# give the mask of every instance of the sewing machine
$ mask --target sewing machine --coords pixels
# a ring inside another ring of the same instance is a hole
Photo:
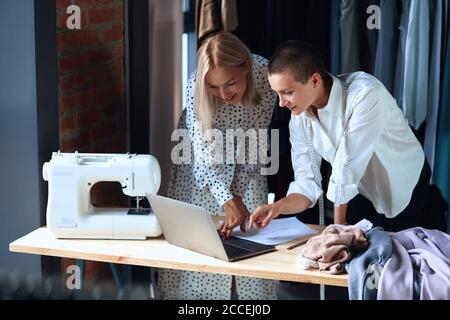
[[[161,176],[160,167],[156,158],[150,155],[114,154],[62,153],[58,151],[53,154],[51,160],[43,165],[43,179],[49,182],[47,211],[46,216],[48,229],[58,238],[122,239],[142,239],[159,236],[162,232],[155,216],[147,209],[139,208],[139,200],[148,193],[156,194],[160,186]],[[92,186],[98,182],[117,182],[121,184],[123,193],[132,197],[136,197],[136,208],[97,208],[92,205],[90,193]]]

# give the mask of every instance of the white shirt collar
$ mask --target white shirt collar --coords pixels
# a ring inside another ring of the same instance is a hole
[[[341,82],[337,77],[329,73],[333,81],[328,101],[325,107],[318,109],[318,114],[325,112],[334,113],[341,109],[342,101],[342,95],[343,91]],[[306,111],[299,115],[292,114],[291,116],[294,120],[297,125],[303,115],[304,116],[314,119],[316,119]]]
[[[335,76],[331,74],[329,74],[331,77],[333,81],[328,101],[326,105],[322,108],[318,109],[318,113],[325,113],[323,112],[335,113],[341,107],[342,101],[342,93],[343,91],[342,86],[339,79]],[[306,111],[302,113],[307,117],[314,118],[313,116]]]
[[[331,74],[329,74],[332,78],[333,81],[329,97],[327,104],[324,108],[318,109],[319,114],[320,113],[325,112],[331,112],[333,113],[337,111],[335,110],[340,110],[340,108],[342,104],[342,96],[343,92],[342,85],[339,79],[335,76]]]

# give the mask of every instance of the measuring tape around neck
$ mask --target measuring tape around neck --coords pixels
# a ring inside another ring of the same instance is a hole
[[[314,177],[316,184],[322,188],[322,179],[320,171],[317,165],[316,157],[312,140],[311,135],[312,126],[309,120],[308,123],[306,133],[309,151],[310,156],[312,164],[312,168]],[[342,88],[342,122],[343,132],[345,131],[346,125],[345,121],[345,117],[347,102],[348,90],[348,86],[346,82],[343,78],[339,77],[338,78],[340,81]],[[325,222],[325,213],[324,198],[323,193],[318,200],[319,204],[319,224],[324,226]],[[338,190],[337,198],[340,198],[340,182],[338,182]]]

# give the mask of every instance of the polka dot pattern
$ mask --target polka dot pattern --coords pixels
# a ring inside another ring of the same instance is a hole
[[[172,198],[202,206],[212,215],[223,215],[222,204],[232,198],[234,194],[240,195],[250,212],[254,211],[256,207],[267,202],[267,179],[259,173],[260,164],[248,164],[248,153],[257,152],[257,146],[253,146],[253,150],[247,151],[246,164],[212,164],[205,162],[190,164],[173,165],[170,178],[168,196]],[[267,130],[276,101],[276,95],[270,88],[267,78],[267,60],[257,55],[252,55],[253,72],[257,89],[261,99],[260,103],[254,107],[224,104],[219,108],[213,118],[213,128],[221,131],[225,139],[227,129],[242,129],[245,133],[248,129]],[[231,299],[232,290],[232,276],[216,274],[164,269],[160,269],[158,279],[158,297],[162,299]],[[197,118],[195,112],[193,95],[195,84],[195,72],[190,78],[187,85],[186,108],[181,116],[178,128],[188,129],[193,151],[192,162],[195,158],[195,152],[208,152],[213,146],[200,139],[200,130],[196,125]],[[235,277],[237,294],[239,299],[276,299],[275,288],[275,282],[270,280],[242,277]],[[224,156],[226,151],[224,142]],[[248,142],[245,149],[248,150]]]

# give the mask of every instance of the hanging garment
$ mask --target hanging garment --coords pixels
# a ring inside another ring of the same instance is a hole
[[[450,22],[450,0],[445,0],[444,11],[444,18],[445,24],[444,22],[443,39],[443,47],[444,51],[446,50],[448,43],[448,34],[450,26],[449,24]]]
[[[232,32],[236,29],[238,25],[237,6],[236,0],[221,0],[221,14],[223,25],[224,31],[231,32]]]
[[[359,0],[358,2],[360,11],[359,16],[361,20],[361,25],[363,28],[360,34],[361,39],[360,44],[360,53],[361,69],[357,71],[364,71],[373,74],[374,67],[375,63],[376,51],[378,39],[378,34],[379,32],[377,28],[369,28],[370,23],[378,21],[372,21],[373,10],[368,12],[368,9],[374,6],[377,8],[380,8],[380,0]],[[381,13],[379,17],[375,16],[375,18],[383,19]]]
[[[252,53],[258,54],[267,58],[271,58],[264,49],[263,40],[265,37],[274,36],[267,33],[266,16],[267,6],[268,0],[247,0],[245,1],[237,1],[237,9],[238,21],[239,23],[236,29],[233,33],[243,42],[245,43]]]
[[[330,38],[330,12],[331,4],[329,0],[305,0],[301,1],[295,0],[286,0],[282,1],[276,0],[269,0],[266,9],[266,19],[265,23],[266,29],[266,34],[256,35],[263,38],[266,56],[270,57],[281,43],[288,40],[299,40],[307,42],[311,44],[321,52],[327,67],[329,66]]]
[[[402,108],[403,104],[404,72],[405,74],[405,63],[406,39],[408,30],[409,16],[411,4],[411,0],[403,0],[402,12],[400,20],[399,31],[399,42],[397,54],[397,59],[395,72],[394,91],[394,96],[396,100],[399,107]]]
[[[445,66],[443,71],[444,75],[440,108],[436,150],[435,156],[434,179],[435,183],[439,186],[443,195],[447,202],[450,202],[450,126],[450,92],[448,88],[450,88],[450,46],[447,45],[445,61]],[[450,33],[447,34],[448,40],[450,43]],[[449,222],[450,220],[450,214],[449,216]]]
[[[196,26],[197,42],[197,46],[200,47],[203,41],[210,35],[216,32],[223,30],[223,27],[218,0],[198,0],[196,4]]]
[[[371,16],[373,12],[368,10],[371,5],[379,6],[380,0],[342,0],[340,4],[340,35],[341,51],[340,55],[341,61],[341,72],[345,73],[359,71],[364,71],[369,73],[373,73],[376,47],[378,34],[378,30],[369,28],[370,24],[368,22],[372,23]]]
[[[237,9],[236,0],[198,0],[196,3],[196,23],[197,45],[199,48],[203,41],[209,36],[219,31],[223,31],[232,32],[237,28],[238,22]]]
[[[443,2],[439,0],[430,2],[434,18],[432,38],[431,56],[428,95],[428,101],[427,120],[425,132],[424,149],[427,160],[433,171],[434,165],[435,153],[439,107],[441,79],[441,66],[442,46],[443,8],[442,6]]]
[[[412,0],[411,4],[405,48],[405,69],[403,87],[403,100],[402,109],[411,126],[418,130],[420,126],[426,118],[427,111],[429,68],[429,62],[430,40],[429,42],[430,28],[429,23],[430,21],[428,0]]]
[[[261,204],[267,203],[267,178],[260,173],[260,165],[236,164],[211,164],[201,161],[191,164],[173,165],[169,184],[168,197],[204,207],[212,215],[224,215],[222,207],[223,203],[232,198],[234,194],[240,195],[248,210],[252,212]],[[220,106],[213,119],[213,128],[220,130],[225,138],[227,129],[241,129],[245,132],[250,129],[267,129],[275,105],[276,95],[270,88],[267,78],[267,60],[257,55],[252,55],[253,72],[257,89],[261,97],[261,102],[250,110],[240,105],[232,105],[225,104]],[[158,297],[162,299],[231,299],[232,276],[216,274],[165,269],[160,269],[158,280]],[[189,80],[187,90],[185,118],[181,118],[179,128],[188,130],[194,159],[214,144],[205,141],[198,137],[199,129],[195,112],[193,94],[196,80],[194,73]],[[236,277],[236,288],[239,299],[276,299],[275,284],[272,280],[242,277]],[[224,154],[227,147],[224,142]]]
[[[331,0],[331,15],[330,38],[330,72],[335,75],[341,73],[341,56],[340,23],[340,19],[341,15],[340,10],[340,0]]]
[[[360,31],[362,27],[360,24],[360,20],[358,16],[358,0],[341,0],[340,7],[340,28],[341,50],[341,72],[344,73],[359,71],[361,66],[360,57]]]
[[[393,88],[395,71],[396,59],[395,59],[397,51],[399,38],[399,32],[398,27],[400,18],[397,0],[381,0],[380,7],[382,20],[381,21],[381,27],[379,31],[376,52],[374,71],[374,76],[380,80],[391,94],[395,93]]]

